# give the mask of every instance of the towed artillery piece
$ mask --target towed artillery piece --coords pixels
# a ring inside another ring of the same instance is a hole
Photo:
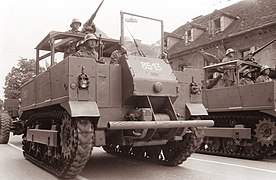
[[[122,154],[126,156],[142,158],[159,162],[165,165],[174,166],[181,164],[199,147],[203,140],[203,133],[197,127],[213,126],[213,120],[201,120],[197,117],[208,114],[201,102],[200,89],[196,82],[200,82],[201,72],[196,70],[189,70],[182,72],[174,72],[166,59],[147,57],[150,52],[147,45],[137,44],[129,52],[135,50],[144,51],[143,56],[138,55],[133,52],[128,55],[122,55],[119,60],[119,64],[109,64],[111,53],[124,45],[124,30],[121,30],[121,37],[120,41],[108,38],[100,39],[104,45],[99,54],[106,63],[102,64],[98,63],[91,58],[70,56],[57,63],[55,54],[63,51],[65,44],[73,39],[83,39],[86,34],[78,33],[51,32],[36,46],[36,76],[21,87],[21,99],[19,119],[22,125],[15,131],[23,133],[23,153],[25,158],[61,178],[73,178],[79,174],[92,154],[93,147],[102,147],[106,152],[114,154]],[[159,20],[121,12],[122,28],[126,16],[142,20],[144,19],[158,22],[161,29],[159,35],[163,36],[163,22]],[[50,57],[51,65],[43,72],[39,72],[40,61]],[[163,42],[159,50],[163,51]],[[46,52],[41,56],[42,51]]]

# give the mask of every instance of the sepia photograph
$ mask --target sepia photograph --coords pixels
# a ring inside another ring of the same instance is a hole
[[[77,1],[55,0],[10,0],[0,2],[2,21],[0,31],[0,180],[56,180],[61,179],[84,180],[252,180],[276,180],[276,0],[270,0],[100,0],[83,0]]]

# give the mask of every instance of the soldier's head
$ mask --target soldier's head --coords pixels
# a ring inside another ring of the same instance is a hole
[[[77,19],[75,19],[77,18],[73,19],[70,25],[70,27],[71,27],[73,31],[77,31],[81,25],[81,22]]]
[[[96,46],[98,41],[97,37],[93,34],[87,34],[84,38],[84,43],[86,47],[91,48],[95,48],[95,46]]]
[[[231,57],[233,57],[235,52],[232,48],[230,48],[226,50],[226,56]]]
[[[80,50],[81,50],[85,49],[84,40],[81,40],[77,42],[76,47],[77,51]]]
[[[249,69],[245,69],[243,72],[243,77],[246,77],[251,78],[252,76],[251,71]]]
[[[263,66],[262,66],[260,70],[260,74],[267,75],[269,75],[270,71],[270,70],[269,66],[265,65]]]

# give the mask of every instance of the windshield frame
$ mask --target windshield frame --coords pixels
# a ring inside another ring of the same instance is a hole
[[[160,43],[160,52],[159,57],[161,57],[164,50],[164,40],[163,42],[164,36],[163,21],[158,19],[148,17],[135,14],[125,12],[121,11],[120,13],[121,19],[121,32],[120,39],[120,43],[123,47],[125,44],[124,45],[125,39],[125,15],[133,16],[136,17],[145,19],[159,22],[161,27],[160,28],[161,32],[160,33],[160,39],[159,37]]]

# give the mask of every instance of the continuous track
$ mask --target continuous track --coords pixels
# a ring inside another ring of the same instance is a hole
[[[197,128],[191,128],[191,133],[185,135],[182,141],[168,141],[165,145],[157,146],[149,146],[135,147],[115,146],[111,145],[102,147],[107,152],[115,155],[120,156],[131,158],[158,163],[168,166],[176,166],[183,163],[187,158],[191,156],[191,154],[195,152],[200,146],[203,141],[204,136],[202,130],[198,130]]]
[[[59,134],[58,143],[58,147],[50,147],[46,145],[29,141],[27,141],[26,136],[26,132],[23,136],[23,153],[26,159],[27,159],[38,166],[50,172],[60,178],[73,178],[77,176],[81,171],[86,164],[89,159],[91,152],[93,148],[94,128],[93,127],[88,119],[83,119],[71,118],[66,112],[62,111],[52,111],[32,115],[30,122],[28,124],[28,128],[40,127],[38,129],[49,129],[54,127],[58,130]]]
[[[196,152],[200,153],[232,157],[257,160],[267,157],[272,154],[276,146],[272,139],[274,138],[276,131],[275,122],[275,118],[265,114],[255,111],[251,111],[249,112],[233,112],[213,113],[209,113],[210,116],[206,117],[201,117],[204,118],[213,119],[215,122],[215,127],[233,127],[238,124],[242,124],[247,128],[251,128],[251,139],[245,139],[238,141],[231,138],[215,137],[205,137],[204,142],[201,146]]]

